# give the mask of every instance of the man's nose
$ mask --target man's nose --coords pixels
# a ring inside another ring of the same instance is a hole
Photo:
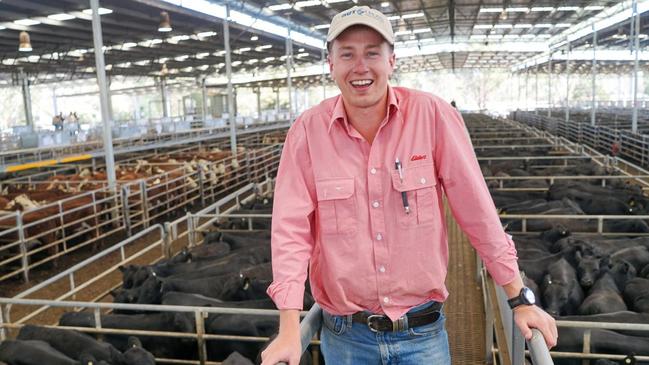
[[[357,61],[355,62],[354,66],[353,71],[357,73],[363,73],[368,71],[368,68],[366,60],[362,57],[359,57]]]

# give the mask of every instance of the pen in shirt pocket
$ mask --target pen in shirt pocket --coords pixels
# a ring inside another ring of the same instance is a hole
[[[409,205],[406,191],[402,191],[401,193],[402,201],[405,211],[406,215],[410,213],[410,209]],[[403,183],[403,173],[401,163],[398,157],[397,157],[395,161],[395,169],[397,170],[400,180],[401,183]]]

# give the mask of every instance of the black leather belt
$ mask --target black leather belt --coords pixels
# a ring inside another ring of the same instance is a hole
[[[412,328],[436,322],[439,318],[441,314],[442,303],[436,302],[429,307],[414,313],[409,313],[403,316],[394,322],[388,317],[384,315],[378,315],[365,312],[358,312],[352,315],[352,321],[358,323],[364,323],[374,332],[385,332],[392,331],[392,332],[405,330],[406,316],[407,318],[408,328]]]

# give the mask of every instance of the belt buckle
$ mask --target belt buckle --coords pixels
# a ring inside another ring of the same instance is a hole
[[[369,315],[367,318],[367,325],[369,329],[373,332],[377,333],[380,331],[377,329],[373,328],[372,323],[372,319],[375,318],[380,318],[384,316],[382,315],[372,314],[374,315]]]
[[[405,315],[392,322],[392,331],[394,332],[398,332],[404,330],[405,330]]]

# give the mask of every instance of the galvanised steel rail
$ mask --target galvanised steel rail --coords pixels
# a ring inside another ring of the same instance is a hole
[[[0,268],[5,269],[0,276],[0,282],[22,273],[24,281],[29,281],[30,270],[92,244],[99,244],[104,239],[120,232],[130,235],[137,229],[143,229],[173,212],[214,201],[252,182],[263,182],[274,176],[279,163],[281,145],[271,145],[257,150],[248,150],[237,158],[230,157],[217,161],[199,164],[197,170],[188,170],[184,164],[178,164],[176,168],[144,179],[123,182],[116,193],[106,188],[79,194],[47,205],[13,214],[0,216]],[[82,238],[87,235],[82,243],[71,245],[69,240]],[[35,261],[35,255],[52,252]],[[95,182],[102,185],[106,181]],[[70,186],[71,182],[61,182]],[[74,227],[78,231],[70,232]]]
[[[29,169],[54,165],[64,163],[80,161],[104,157],[104,152],[100,143],[95,142],[88,144],[82,144],[57,148],[39,148],[0,153],[0,173],[20,171]],[[131,139],[117,140],[114,155],[130,153],[159,148],[167,148],[179,145],[203,142],[212,139],[225,138],[229,136],[229,131],[224,128],[203,128],[177,133],[156,135],[152,138],[144,142]],[[241,129],[238,134],[247,134],[273,130],[289,127],[289,122],[281,122],[272,124]]]

